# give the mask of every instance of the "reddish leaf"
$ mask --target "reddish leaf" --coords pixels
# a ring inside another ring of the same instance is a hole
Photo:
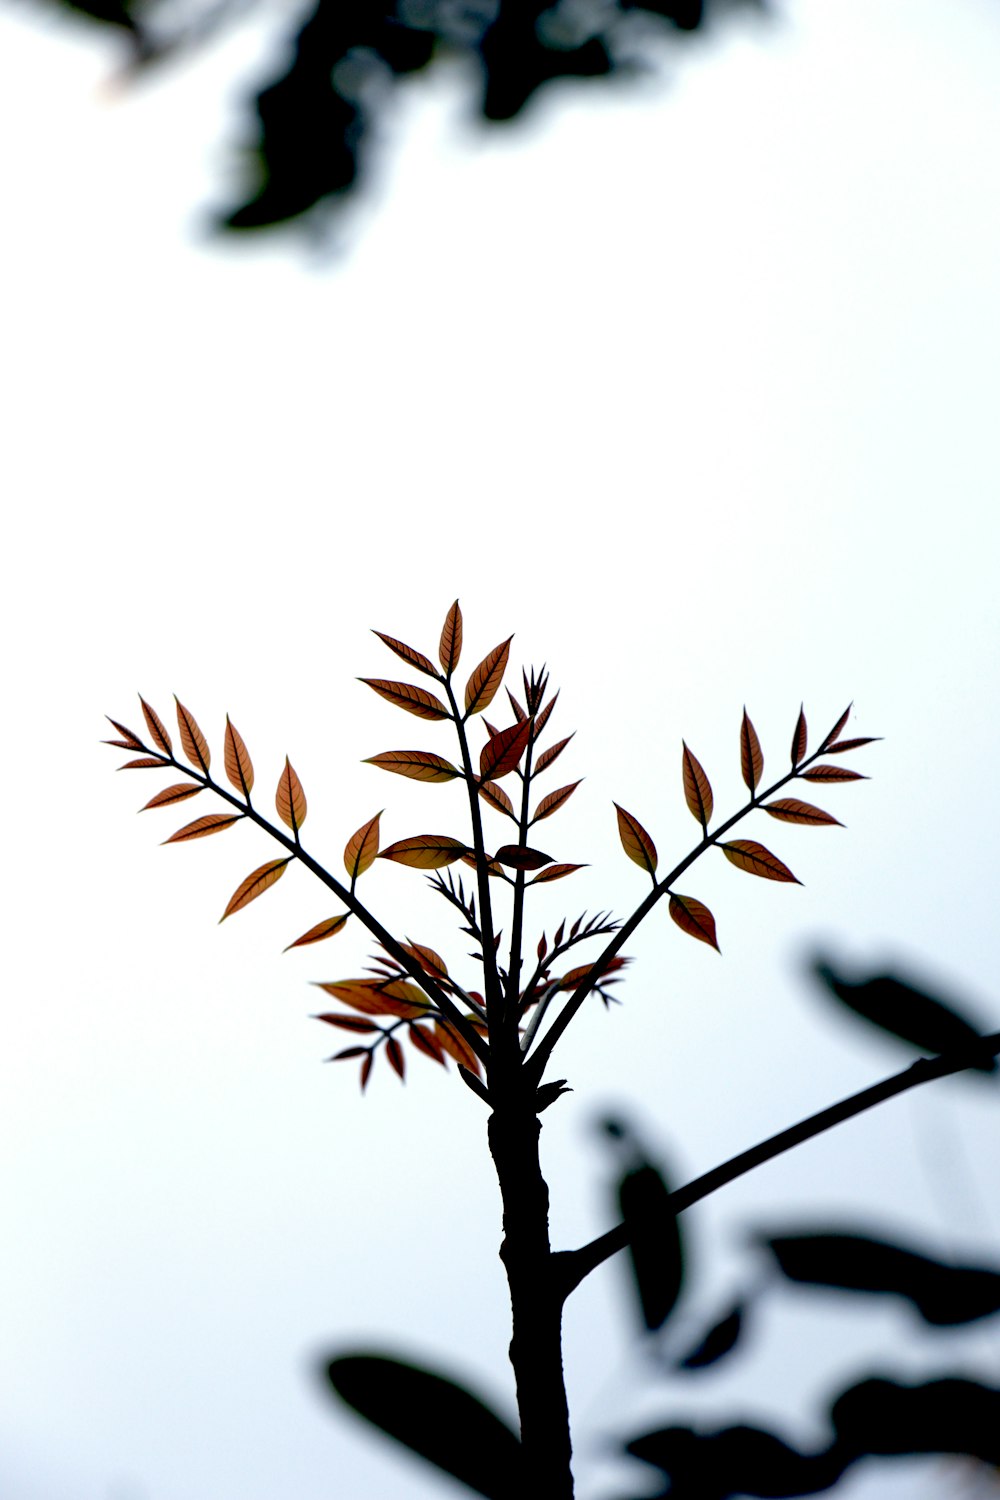
[[[162,721],[153,708],[140,696],[140,702],[145,720],[155,744],[168,755],[172,755],[172,741]]]
[[[370,1057],[370,1049],[362,1046],[356,1046],[343,1049],[327,1061],[346,1060],[364,1055]]]
[[[321,982],[316,985],[332,997],[366,1014],[375,1015],[392,1015],[408,1020],[424,1016],[428,1008],[428,1000],[416,986],[408,981],[397,981],[387,984],[382,980],[369,978],[333,982]]]
[[[446,1021],[434,1020],[434,1035],[441,1048],[458,1063],[477,1076],[481,1074],[481,1066],[477,1055],[465,1041]]]
[[[282,821],[290,828],[297,837],[299,829],[305,821],[307,813],[307,805],[305,795],[298,777],[286,756],[285,765],[280,777],[275,798],[277,811]]]
[[[815,826],[830,825],[843,826],[838,820],[815,806],[797,799],[778,799],[762,806],[764,810],[777,819],[785,822]]]
[[[465,709],[466,717],[484,710],[488,707],[500,686],[507,664],[512,635],[491,651],[476,668],[468,681],[465,692]]]
[[[502,866],[493,858],[487,857],[485,863],[488,875],[507,878]],[[474,870],[478,870],[479,866],[473,851],[468,851],[461,856],[461,861]]]
[[[494,858],[498,864],[521,871],[535,871],[552,862],[551,857],[537,850],[521,845],[505,845],[496,851]]]
[[[527,884],[533,884],[553,881],[564,877],[581,868],[588,867],[584,864],[566,863],[555,863],[546,867]]]
[[[411,1022],[408,1028],[409,1039],[414,1046],[441,1065],[446,1066],[445,1056],[442,1047],[433,1035],[424,1027]]]
[[[388,701],[422,718],[430,720],[441,720],[449,717],[449,711],[435,695],[414,685],[378,679],[362,679],[358,679],[367,685]]]
[[[490,781],[485,781],[478,788],[479,794],[485,801],[496,809],[516,818],[512,802],[510,798],[503,788]]]
[[[251,759],[243,739],[230,720],[227,713],[226,724],[224,754],[226,774],[232,785],[248,799],[254,783],[254,771]]]
[[[369,1051],[367,1056],[363,1059],[360,1072],[360,1083],[361,1091],[364,1092],[370,1078],[374,1062],[374,1052]]]
[[[513,771],[519,762],[531,736],[533,725],[529,718],[491,735],[480,756],[480,780],[485,781],[490,779],[497,780]]]
[[[436,678],[439,674],[430,659],[413,648],[398,640],[376,630],[372,632],[398,656],[419,671]]]
[[[574,732],[540,754],[534,766],[534,774],[538,774],[549,766],[568,744],[574,736]],[[536,740],[541,731],[542,726],[540,722],[536,726]]]
[[[463,637],[463,622],[458,600],[456,600],[447,613],[439,643],[439,660],[446,676],[450,678],[460,659]]]
[[[853,701],[843,713],[821,744],[820,750],[825,752],[832,743],[837,740],[840,734],[847,722],[853,706]]]
[[[522,723],[528,716],[524,709],[510,689],[507,687],[506,692],[517,721]],[[131,748],[127,746],[123,748]]]
[[[378,857],[394,861],[417,869],[438,869],[453,863],[467,852],[467,845],[449,836],[425,835],[416,836],[398,841],[381,852]]]
[[[337,1028],[364,1034],[369,1034],[381,1031],[380,1027],[375,1023],[367,1021],[360,1016],[335,1013],[325,1013],[312,1017]],[[358,1049],[355,1055],[360,1055],[360,1052],[368,1049]]]
[[[581,782],[577,782],[561,787],[544,797],[539,804],[531,821],[534,824],[555,813],[569,798]]]
[[[144,750],[143,743],[134,732],[118,722],[106,716],[115,729],[123,736],[123,741],[106,741],[105,743],[114,744],[120,748]]]
[[[345,912],[317,924],[285,948],[286,952],[295,947],[308,945],[325,939],[342,931],[348,919],[349,913]]]
[[[787,867],[775,856],[761,844],[750,840],[738,840],[718,845],[729,860],[738,868],[761,877],[782,882],[800,883]]]
[[[714,804],[712,791],[708,778],[698,760],[682,741],[683,749],[682,765],[684,793],[688,808],[702,826],[703,830],[707,833],[707,825],[711,818]]]
[[[844,782],[871,778],[838,766],[824,765],[815,765],[800,773],[804,779],[817,782]]]
[[[167,764],[164,760],[148,756],[131,760],[116,769],[117,770],[135,768],[151,768],[162,769]]]
[[[291,860],[291,856],[271,861],[254,870],[241,884],[234,893],[226,907],[220,922],[247,905],[280,879]]]
[[[400,1045],[395,1037],[391,1037],[385,1042],[386,1055],[390,1064],[401,1079],[405,1079],[405,1059]]]
[[[868,744],[881,741],[881,737],[864,736],[836,742],[824,747],[827,754],[840,754],[860,748]]]
[[[791,762],[793,767],[797,766],[805,756],[807,748],[807,726],[803,706],[800,711],[793,736],[791,748]]]
[[[379,824],[381,810],[351,835],[344,851],[344,864],[353,885],[357,878],[371,866],[378,854],[379,846]]]
[[[458,777],[462,774],[451,762],[439,755],[418,751],[394,751],[367,758],[365,762],[394,773],[425,782],[445,782]]]
[[[163,843],[167,843],[186,841],[216,833],[232,826],[243,817],[243,814],[213,814],[202,817],[183,827]]]
[[[209,771],[211,756],[208,744],[194,717],[174,695],[181,743],[185,754],[190,763],[198,768],[206,775]]]
[[[753,794],[761,780],[764,761],[758,737],[744,706],[740,735],[741,765],[743,779]]]
[[[399,945],[409,954],[426,973],[436,979],[447,979],[448,971],[445,962],[435,950],[426,945],[410,942]]]
[[[615,803],[617,814],[619,834],[623,848],[630,859],[654,877],[658,860],[656,848],[651,838],[635,817]]]
[[[720,951],[716,936],[716,929],[714,917],[708,908],[696,899],[671,893],[668,907],[670,916],[682,931]]]
[[[173,784],[158,793],[140,810],[146,810],[162,806],[170,805],[184,800],[201,792],[204,788],[198,785],[193,785],[189,783]]]
[[[100,742],[118,749],[131,750],[138,747],[130,741],[119,739],[108,739]]]
[[[546,726],[558,700],[559,692],[557,691],[549,702],[536,717],[536,738],[541,735]]]

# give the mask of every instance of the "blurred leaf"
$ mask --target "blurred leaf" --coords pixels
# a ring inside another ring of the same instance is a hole
[[[429,1005],[428,999],[416,985],[404,980],[388,984],[380,980],[366,978],[341,981],[317,982],[316,986],[339,1001],[369,1015],[393,1015],[406,1020],[418,1019],[426,1015]],[[327,1019],[322,1014],[318,1019]]]
[[[629,1236],[629,1249],[643,1320],[648,1330],[655,1331],[663,1325],[674,1308],[679,1297],[683,1278],[683,1261],[677,1216],[671,1208],[668,1188],[659,1170],[647,1162],[626,1172],[619,1182],[618,1196],[622,1217]]]
[[[670,916],[682,931],[720,951],[716,935],[716,927],[714,918],[707,906],[693,898],[671,893],[668,908]]]
[[[166,754],[172,756],[172,741],[162,721],[154,709],[140,696],[140,703],[147,726],[155,744]]]
[[[449,711],[436,695],[414,685],[380,679],[358,679],[388,701],[422,718],[429,720],[440,720],[450,717]]]
[[[181,743],[186,758],[204,774],[208,775],[211,757],[209,746],[201,730],[193,716],[175,696],[176,712]]]
[[[625,1446],[630,1454],[662,1470],[669,1478],[669,1489],[659,1492],[673,1500],[730,1500],[741,1496],[784,1497],[811,1495],[831,1488],[855,1457],[839,1447],[815,1454],[802,1454],[768,1431],[747,1426],[736,1426],[714,1431],[701,1431],[679,1427],[663,1428],[632,1440]]]
[[[243,814],[211,814],[198,819],[184,826],[164,842],[165,844],[190,840],[210,835],[231,827],[243,818]]]
[[[457,666],[460,658],[463,640],[463,622],[458,600],[448,610],[439,643],[439,660],[446,676],[450,677]]]
[[[491,735],[480,754],[480,777],[481,781],[498,780],[513,771],[517,766],[532,734],[533,724],[529,718]]]
[[[763,809],[773,817],[784,822],[814,826],[829,825],[843,826],[837,819],[812,805],[797,799],[783,798],[763,805]]]
[[[751,793],[755,793],[762,776],[763,766],[763,756],[756,731],[744,707],[740,735],[741,767],[743,778]]]
[[[449,836],[435,835],[421,835],[400,840],[381,851],[378,857],[419,869],[438,869],[451,864],[468,852],[466,844]]]
[[[244,907],[273,885],[283,874],[292,857],[291,856],[271,861],[254,870],[241,884],[234,893],[226,907],[220,922]]]
[[[291,829],[297,838],[299,830],[307,817],[307,804],[304,792],[298,777],[286,756],[285,765],[280,777],[275,796],[276,807],[280,818]]]
[[[449,760],[439,755],[418,751],[392,751],[368,758],[365,762],[394,773],[425,782],[445,782],[458,777],[462,774]]]
[[[750,840],[737,840],[718,846],[732,863],[738,868],[761,877],[778,881],[800,883],[783,863],[761,844]]]
[[[531,820],[532,825],[554,814],[569,798],[581,783],[579,780],[571,784],[559,788],[545,796],[538,805]]]
[[[386,1055],[390,1065],[397,1074],[401,1080],[405,1080],[405,1058],[401,1046],[395,1037],[389,1037],[385,1043]]]
[[[865,1380],[842,1394],[832,1405],[831,1418],[841,1446],[859,1455],[872,1454],[892,1455],[937,1453],[969,1455],[993,1466],[1000,1465],[1000,1391],[964,1378],[945,1378],[910,1387],[881,1377]]]
[[[443,1020],[435,1019],[433,1025],[435,1039],[444,1051],[449,1055],[461,1066],[475,1076],[479,1076],[482,1070],[479,1058],[462,1036]]]
[[[706,832],[713,810],[713,794],[708,778],[697,759],[683,741],[682,768],[684,792],[688,808]]]
[[[440,1044],[433,1035],[423,1026],[411,1022],[408,1027],[408,1035],[411,1042],[417,1049],[443,1066],[446,1066],[444,1051]]]
[[[800,710],[792,740],[791,751],[791,763],[794,769],[804,758],[807,750],[807,726],[803,706]]]
[[[654,878],[658,860],[655,845],[646,831],[636,818],[614,802],[616,809],[619,835],[624,850],[630,859]]]
[[[172,784],[162,790],[147,802],[141,810],[146,810],[179,802],[198,794],[204,789],[202,786],[190,783]]]
[[[352,884],[371,866],[379,852],[380,824],[381,810],[353,833],[344,849],[344,865]]]
[[[321,941],[342,931],[349,917],[349,913],[345,912],[332,918],[326,919],[315,925],[283,950],[286,952],[295,947],[308,945]]]
[[[734,1349],[741,1335],[744,1316],[743,1303],[737,1303],[724,1317],[711,1326],[698,1342],[678,1363],[678,1368],[688,1370],[700,1370],[716,1364]]]
[[[252,761],[242,737],[231,722],[227,713],[225,737],[224,760],[227,777],[234,788],[248,799],[254,783],[254,771]]]
[[[507,664],[512,635],[492,650],[475,669],[469,679],[465,692],[465,707],[466,717],[484,710],[488,707],[500,686]]]
[[[399,640],[374,629],[373,633],[394,653],[413,667],[425,674],[437,678],[439,674],[430,659],[423,654]]]

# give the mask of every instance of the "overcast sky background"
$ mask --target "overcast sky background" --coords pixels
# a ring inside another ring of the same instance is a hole
[[[241,115],[238,85],[258,71],[271,33],[253,25],[192,61],[122,90],[115,51],[91,31],[12,5],[0,15],[0,122],[5,143],[3,281],[4,557],[7,990],[0,1143],[3,1198],[0,1489],[13,1500],[427,1500],[450,1489],[326,1402],[315,1373],[320,1354],[364,1342],[451,1370],[512,1413],[497,1200],[480,1105],[456,1079],[415,1056],[405,1091],[381,1064],[363,1100],[352,1064],[331,1068],[309,981],[357,974],[369,950],[358,925],[322,948],[280,951],[331,906],[301,871],[221,928],[216,920],[234,887],[270,850],[252,828],[182,848],[157,847],[185,817],[133,813],[162,782],[114,769],[101,714],[138,726],[137,689],[166,714],[175,690],[220,748],[227,710],[251,747],[263,788],[290,754],[310,798],[306,845],[336,868],[346,837],[382,805],[384,838],[462,829],[459,788],[412,786],[359,762],[411,744],[450,755],[446,729],[402,716],[354,678],[402,675],[369,626],[433,652],[447,605],[462,596],[469,666],[514,629],[513,663],[547,661],[563,691],[552,734],[579,731],[549,786],[587,776],[566,812],[544,825],[547,852],[590,868],[538,895],[538,926],[597,907],[628,913],[646,887],[617,844],[612,798],[643,819],[667,863],[694,841],[679,779],[682,736],[711,775],[720,812],[740,804],[737,724],[745,701],[772,771],[783,766],[801,699],[816,736],[854,699],[851,730],[886,738],[849,762],[875,779],[816,797],[848,830],[749,826],[805,883],[776,887],[706,858],[684,881],[717,915],[722,959],[659,917],[637,935],[624,1007],[586,1010],[556,1057],[575,1090],[543,1118],[556,1245],[576,1245],[609,1225],[611,1163],[593,1126],[602,1110],[629,1111],[679,1181],[907,1061],[907,1052],[840,1020],[802,975],[820,944],[859,968],[896,962],[1000,1025],[996,971],[997,667],[1000,13],[988,0],[795,0],[765,22],[738,19],[636,88],[555,88],[522,126],[468,131],[464,79],[409,85],[391,123],[378,189],[329,255],[290,236],[237,247],[204,235]],[[572,1299],[565,1339],[582,1500],[607,1500],[628,1482],[605,1459],[642,1421],[769,1419],[800,1443],[822,1442],[821,1403],[858,1374],[977,1367],[998,1378],[997,1332],[925,1336],[901,1310],[777,1292],[763,1299],[746,1353],[698,1383],[659,1376],[636,1342],[621,1267],[605,1267]],[[957,1081],[894,1103],[732,1186],[691,1214],[692,1297],[667,1342],[676,1353],[755,1273],[747,1232],[802,1223],[873,1225],[946,1254],[985,1258],[998,1238],[996,1091]],[[460,956],[466,948],[415,872],[378,865],[362,889],[387,924]],[[844,1500],[938,1496],[958,1477],[934,1463],[852,1476]]]

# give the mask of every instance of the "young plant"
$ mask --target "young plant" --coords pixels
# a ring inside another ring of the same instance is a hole
[[[561,921],[551,934],[530,927],[532,888],[569,877],[582,866],[542,852],[538,830],[568,802],[580,783],[537,789],[573,737],[547,737],[557,699],[545,668],[523,672],[521,695],[506,689],[507,708],[497,713],[512,638],[493,647],[459,687],[464,625],[457,600],[447,612],[435,660],[391,635],[374,632],[427,685],[381,678],[360,679],[387,702],[421,719],[451,725],[453,759],[425,749],[389,750],[369,758],[376,768],[431,785],[461,780],[467,792],[468,822],[462,830],[415,834],[382,846],[379,813],[366,820],[346,841],[342,875],[307,849],[302,838],[308,803],[298,776],[286,757],[274,796],[276,823],[254,802],[255,772],[247,747],[227,716],[223,742],[224,780],[213,778],[209,744],[188,708],[175,704],[182,760],[161,717],[141,698],[145,737],[112,719],[119,738],[107,742],[132,754],[122,769],[171,769],[182,776],[146,802],[147,809],[167,807],[208,791],[222,808],[189,821],[164,842],[188,842],[250,822],[264,830],[282,851],[242,880],[221,914],[226,919],[262,895],[296,862],[336,896],[340,908],[288,945],[312,945],[338,934],[353,917],[373,937],[378,948],[365,974],[319,984],[336,1005],[318,1018],[354,1039],[334,1057],[358,1062],[364,1089],[380,1056],[402,1080],[413,1052],[458,1069],[459,1076],[489,1110],[488,1139],[504,1204],[502,1247],[512,1306],[511,1356],[520,1418],[519,1441],[473,1398],[431,1375],[388,1361],[343,1360],[331,1371],[334,1384],[360,1411],[484,1495],[506,1495],[528,1475],[533,1492],[557,1500],[573,1495],[570,1430],[562,1363],[561,1328],[563,1304],[586,1274],[629,1245],[648,1327],[659,1326],[676,1298],[675,1214],[743,1171],[876,1101],[869,1091],[793,1128],[671,1195],[648,1163],[624,1175],[621,1224],[587,1246],[554,1253],[548,1229],[548,1189],[539,1162],[540,1114],[566,1090],[566,1079],[547,1077],[555,1049],[591,995],[608,1002],[627,962],[621,950],[661,901],[682,933],[718,949],[715,919],[705,904],[678,884],[700,857],[717,850],[738,870],[777,882],[797,882],[788,866],[762,843],[732,834],[744,820],[762,813],[778,822],[820,827],[839,821],[810,802],[782,793],[802,783],[829,788],[864,778],[838,759],[873,742],[871,736],[842,738],[850,708],[809,754],[804,711],[797,716],[787,770],[765,786],[763,751],[745,709],[738,739],[747,799],[719,822],[708,776],[686,743],[682,750],[682,787],[699,832],[693,846],[663,875],[652,836],[634,814],[615,804],[623,851],[649,878],[648,893],[623,921],[604,911]],[[456,912],[461,933],[473,943],[471,980],[428,945],[388,930],[357,888],[379,859],[427,873],[432,890]],[[972,1064],[966,1054],[925,1066],[933,1077]],[[922,1080],[911,1071],[878,1087],[880,1099]],[[575,962],[581,944],[600,947],[586,962]]]

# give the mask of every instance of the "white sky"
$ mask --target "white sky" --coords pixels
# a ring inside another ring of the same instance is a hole
[[[353,680],[397,673],[369,626],[432,650],[447,604],[461,594],[472,662],[514,629],[516,662],[547,660],[564,691],[554,729],[579,731],[553,782],[588,777],[543,846],[592,867],[539,899],[539,923],[605,906],[624,914],[645,889],[616,843],[612,797],[644,820],[666,861],[693,841],[678,774],[682,735],[710,771],[720,809],[739,804],[737,725],[746,701],[772,767],[783,762],[801,698],[818,733],[854,698],[853,730],[887,737],[853,763],[876,778],[824,799],[849,831],[747,827],[790,863],[803,889],[743,879],[718,857],[685,881],[717,914],[723,959],[657,920],[636,937],[626,1006],[582,1016],[558,1058],[576,1091],[544,1117],[556,1244],[577,1244],[611,1223],[593,1121],[604,1108],[630,1109],[681,1180],[904,1062],[907,1054],[838,1021],[801,979],[802,959],[821,941],[863,966],[897,960],[1000,1022],[996,988],[997,496],[999,13],[987,0],[797,0],[769,25],[736,23],[636,89],[565,88],[522,127],[467,133],[462,84],[411,87],[391,124],[379,191],[331,261],[287,238],[236,248],[205,240],[199,216],[228,165],[222,143],[241,117],[232,88],[267,50],[258,31],[123,93],[100,37],[13,6],[0,19],[0,122],[7,145],[2,309],[4,438],[8,969],[0,1150],[3,1192],[0,1489],[13,1500],[308,1500],[432,1497],[449,1487],[387,1450],[317,1394],[316,1357],[361,1341],[451,1369],[510,1411],[498,1206],[479,1105],[455,1080],[414,1058],[405,1093],[381,1067],[363,1101],[353,1071],[328,1068],[309,981],[357,973],[368,951],[359,928],[311,952],[279,951],[331,905],[298,872],[222,929],[215,922],[234,885],[269,853],[253,831],[163,851],[172,815],[130,816],[160,783],[114,775],[101,714],[137,724],[137,688],[165,712],[176,690],[220,746],[225,711],[240,725],[265,783],[290,752],[311,801],[307,845],[336,865],[348,834],[383,804],[385,838],[459,826],[456,789],[411,787],[359,761],[410,743],[448,753],[443,731],[400,716]],[[823,1440],[810,1414],[859,1370],[997,1366],[997,1337],[925,1338],[897,1311],[777,1294],[761,1305],[752,1350],[697,1386],[658,1378],[629,1335],[623,1277],[608,1267],[575,1296],[566,1324],[582,1500],[603,1500],[627,1482],[602,1460],[641,1420],[772,1418],[799,1441]],[[690,1216],[696,1276],[679,1345],[751,1274],[747,1229],[837,1217],[975,1257],[996,1242],[997,1107],[986,1088],[951,1083],[885,1109],[731,1187]],[[378,913],[416,937],[458,950],[416,873],[379,866],[364,882]],[[941,1468],[855,1476],[847,1498],[940,1495]]]

